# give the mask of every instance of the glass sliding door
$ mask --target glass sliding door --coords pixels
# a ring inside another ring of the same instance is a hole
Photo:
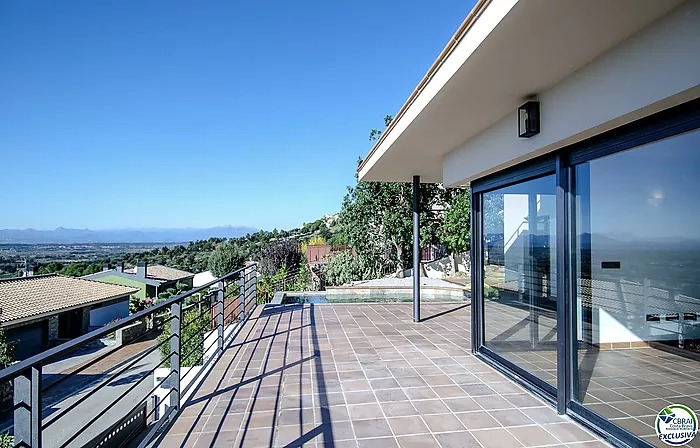
[[[473,182],[472,222],[474,254],[473,282],[476,300],[473,307],[474,347],[484,359],[496,365],[556,403],[557,409],[595,428],[614,441],[631,446],[641,445],[639,438],[654,446],[663,446],[656,433],[657,414],[672,403],[700,412],[700,99],[642,119],[507,170]],[[700,447],[700,435],[686,445]]]
[[[654,425],[657,413],[668,404],[681,404],[700,411],[700,172],[700,130],[695,130],[573,166],[573,219],[575,280],[573,333],[577,360],[573,374],[573,400],[641,438],[657,444]],[[700,446],[700,440],[696,439],[691,446]]]
[[[549,175],[484,193],[482,197],[483,211],[483,340],[484,346],[529,373],[551,385],[556,387],[557,356],[556,245],[556,199],[555,176]]]

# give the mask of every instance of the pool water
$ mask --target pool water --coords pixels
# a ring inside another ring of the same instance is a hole
[[[322,295],[314,296],[293,296],[285,295],[282,301],[282,304],[289,304],[312,303],[328,303],[327,297]]]
[[[347,296],[335,295],[331,296],[321,295],[297,296],[285,295],[281,303],[284,304],[304,304],[308,303],[312,304],[331,303],[370,303],[393,302],[412,302],[412,296],[367,297]],[[462,299],[446,297],[442,297],[438,300],[427,300],[422,298],[422,301],[464,301],[467,299]]]

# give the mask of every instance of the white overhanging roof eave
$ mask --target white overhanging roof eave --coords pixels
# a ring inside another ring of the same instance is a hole
[[[655,0],[586,0],[559,0],[555,2],[535,0],[491,0],[478,3],[360,166],[358,172],[361,181],[410,181],[413,175],[420,175],[423,182],[443,182],[443,157],[508,115],[513,114],[513,137],[517,140],[516,108],[534,94],[545,92],[636,32],[678,5],[682,0],[659,1]]]

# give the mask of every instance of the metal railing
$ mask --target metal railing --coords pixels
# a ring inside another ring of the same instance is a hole
[[[12,424],[3,430],[14,435],[14,446],[63,448],[71,446],[96,446],[108,448],[122,446],[138,438],[142,447],[177,416],[184,401],[224,351],[226,342],[234,337],[256,306],[257,286],[257,264],[252,264],[113,323],[43,352],[0,371],[0,384],[11,387],[12,405],[5,418],[12,416]],[[42,385],[42,369],[89,344],[138,325],[143,326],[143,332],[115,349],[94,356],[57,380]],[[85,376],[108,357],[127,347],[139,347],[136,343],[147,346],[99,375],[100,379],[79,390],[71,391],[71,381],[81,374]],[[66,391],[58,402],[43,404],[44,395],[62,386]],[[164,368],[166,372],[161,379],[155,374]],[[153,377],[152,388],[146,381]],[[160,352],[160,362],[155,360]],[[134,375],[133,369],[141,369]]]
[[[280,277],[273,276],[263,277],[261,284],[260,299],[261,303],[268,303],[274,298],[274,294],[281,291],[307,290],[312,280],[312,275],[311,270],[307,271],[307,279],[302,278],[302,273],[300,269],[296,269],[289,271],[285,271],[285,275]]]

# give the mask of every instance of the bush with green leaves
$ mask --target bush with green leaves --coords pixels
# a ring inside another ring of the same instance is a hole
[[[280,291],[308,291],[311,285],[311,272],[306,263],[303,261],[298,264],[298,270],[289,271],[285,265],[277,272],[273,275],[262,275],[256,286],[257,302],[261,304],[268,303],[273,299],[275,292]]]
[[[8,341],[3,330],[0,329],[0,369],[3,369],[9,366],[15,362],[15,355],[16,341]],[[13,387],[12,382],[8,381],[9,382],[0,383],[0,402],[4,402],[8,400],[11,400]],[[5,436],[10,437],[9,435],[5,434],[0,436],[0,448],[6,446],[4,444],[6,440]]]
[[[500,297],[499,291],[498,289],[485,284],[483,286],[483,294],[485,299],[490,300],[498,300]]]
[[[159,293],[157,298],[156,303],[161,303],[173,297],[189,290],[190,288],[188,284],[183,282],[177,282],[175,286],[167,289],[166,291]]]
[[[0,435],[0,448],[13,448],[14,446],[14,437],[8,433],[3,433],[1,434]]]
[[[204,351],[204,342],[206,334],[211,331],[211,315],[206,311],[201,311],[196,307],[183,312],[181,327],[181,338],[182,344],[180,352],[182,367],[190,367],[202,364]],[[166,324],[163,332],[158,338],[158,343],[162,343],[160,347],[161,358],[165,361],[162,367],[170,367],[171,345],[169,342],[163,342],[171,336],[170,324]]]
[[[9,366],[15,362],[14,354],[16,346],[16,342],[7,340],[4,330],[0,330],[0,369],[3,369]]]
[[[227,242],[217,244],[208,261],[208,268],[216,278],[221,277],[242,267],[246,258],[246,255],[242,248],[231,239]]]
[[[468,252],[470,244],[470,216],[471,210],[470,189],[464,189],[454,193],[454,197],[449,201],[450,205],[444,215],[444,221],[440,238],[451,253],[456,254],[460,254]]]
[[[326,283],[331,286],[337,286],[350,283],[354,281],[374,279],[381,277],[381,264],[378,259],[365,255],[355,254],[348,250],[331,256],[329,260],[325,271]]]
[[[130,314],[134,314],[141,311],[146,309],[155,304],[156,300],[153,298],[142,298],[136,295],[132,295],[129,300],[129,304]]]

